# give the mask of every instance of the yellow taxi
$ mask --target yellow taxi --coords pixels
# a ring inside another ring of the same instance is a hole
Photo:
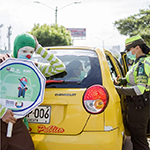
[[[75,47],[71,46],[65,47],[47,47],[47,50],[55,55],[60,59],[61,59],[66,66],[67,75],[63,76],[58,75],[47,78],[44,99],[43,103],[27,115],[31,134],[36,150],[122,150],[125,133],[123,118],[125,111],[123,97],[118,95],[118,94],[112,81],[119,75],[123,78],[124,74],[122,67],[115,57],[107,50],[91,47]],[[43,62],[44,60],[35,57],[34,59]]]

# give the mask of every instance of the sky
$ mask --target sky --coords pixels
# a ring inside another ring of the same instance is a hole
[[[114,22],[120,19],[124,19],[132,15],[139,13],[139,9],[148,9],[150,4],[150,0],[76,0],[37,0],[41,3],[37,3],[33,0],[0,0],[0,25],[3,24],[3,25],[0,29],[0,49],[8,48],[8,40],[7,36],[8,32],[8,27],[11,26],[11,32],[10,41],[11,51],[13,48],[13,44],[15,37],[19,34],[23,32],[30,32],[34,26],[34,24],[39,24],[41,25],[46,24],[51,25],[55,23],[55,11],[56,7],[58,8],[57,17],[57,21],[58,25],[62,25],[67,28],[86,28],[86,38],[82,39],[80,38],[74,40],[73,43],[74,46],[86,46],[103,47],[109,50],[114,46],[120,45],[121,49],[121,52],[124,48],[124,44],[127,37],[119,34],[118,30],[114,26]],[[79,4],[74,4],[74,2],[82,2]]]

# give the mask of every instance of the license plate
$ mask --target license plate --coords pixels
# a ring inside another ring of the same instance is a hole
[[[26,117],[29,123],[36,123],[49,124],[50,122],[51,107],[49,106],[39,106],[37,107],[31,111],[27,116],[26,114]]]

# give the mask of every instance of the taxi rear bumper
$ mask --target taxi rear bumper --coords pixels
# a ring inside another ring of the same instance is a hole
[[[122,150],[123,140],[124,139],[123,136],[118,128],[115,129],[110,131],[104,132],[83,132],[80,134],[71,136],[69,135],[61,135],[39,134],[31,134],[35,147],[36,150],[42,150],[40,149],[48,150],[52,150],[50,149],[57,150],[75,150],[79,149],[86,150],[100,150],[98,149],[107,150],[109,149],[114,150]]]

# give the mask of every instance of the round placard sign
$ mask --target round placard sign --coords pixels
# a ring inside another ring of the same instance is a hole
[[[4,106],[10,109],[14,112],[14,114],[21,117],[26,115],[27,114],[34,108],[43,102],[44,93],[46,80],[42,73],[40,71],[35,65],[32,61],[17,59],[11,58],[9,59],[8,59],[4,62],[0,64],[0,103]]]

